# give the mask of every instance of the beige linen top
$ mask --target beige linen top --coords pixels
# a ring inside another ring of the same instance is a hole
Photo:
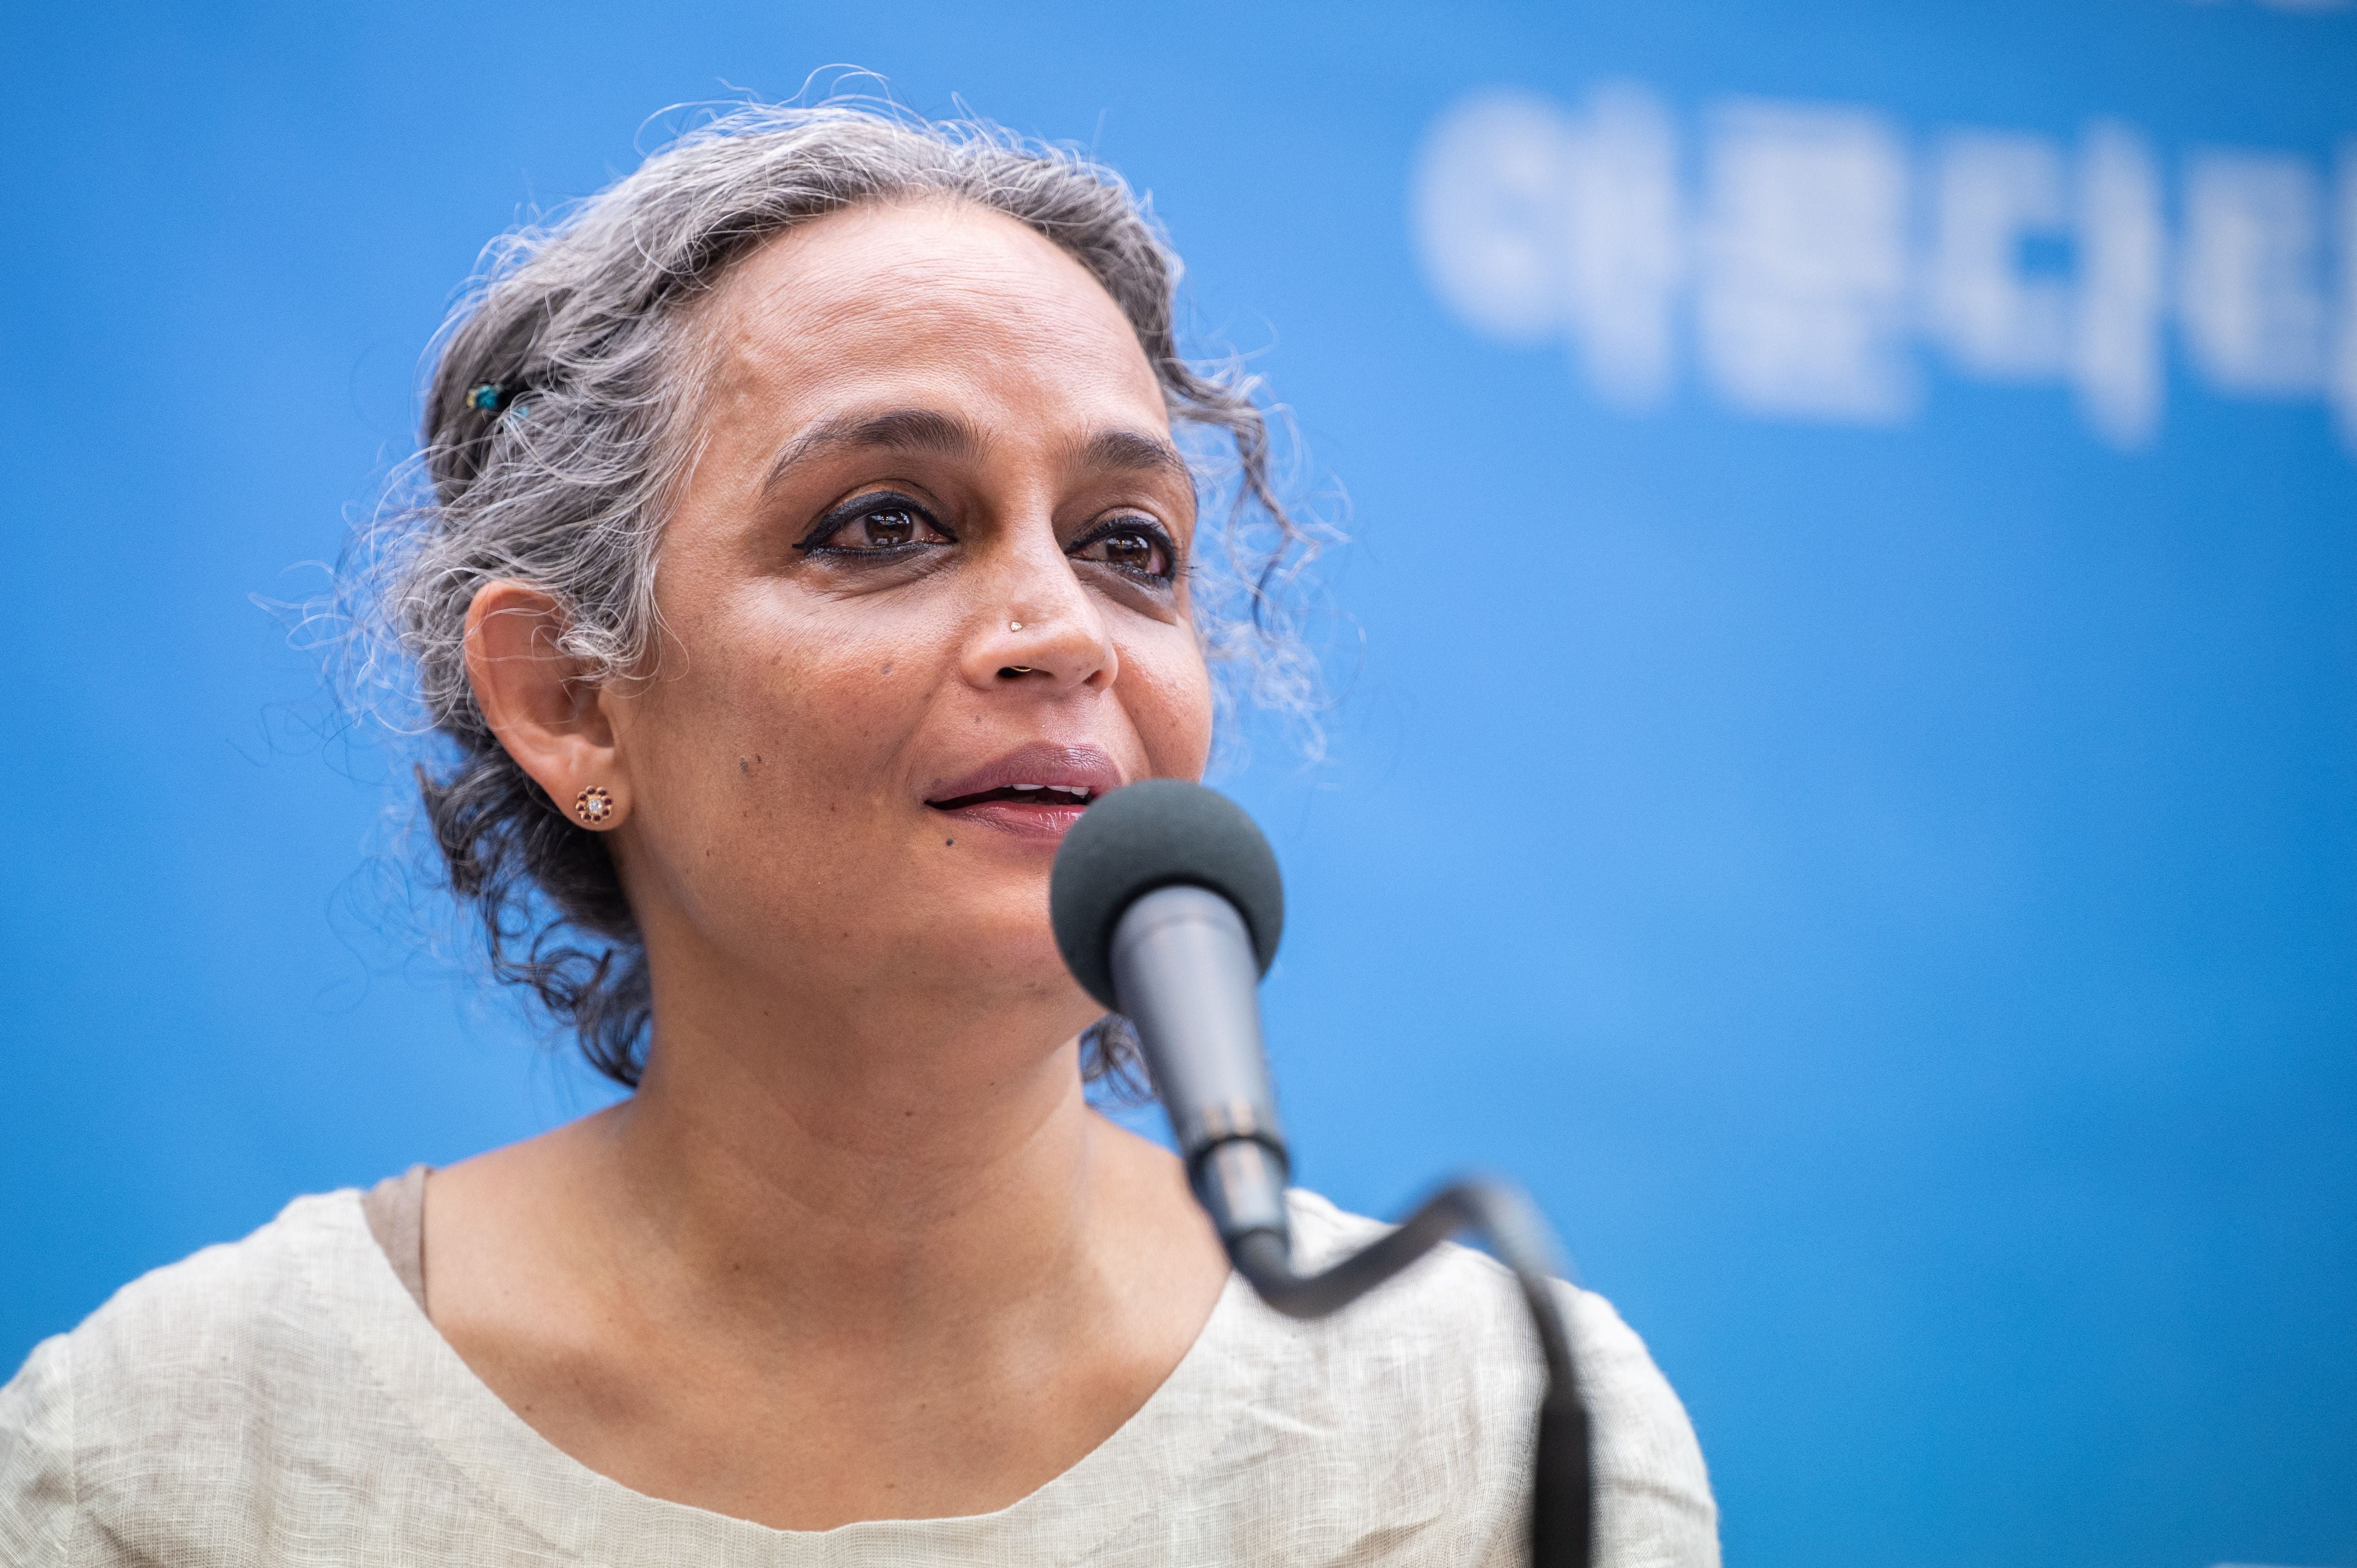
[[[1232,1277],[1193,1348],[1135,1416],[1072,1468],[1018,1502],[985,1516],[853,1523],[825,1531],[787,1531],[641,1495],[581,1465],[540,1437],[474,1376],[418,1307],[349,1189],[299,1199],[244,1241],[210,1248],[133,1283],[73,1332],[46,1340],[0,1393],[0,1564],[392,1568],[398,1564],[805,1565],[1328,1564],[1500,1567],[1523,1562],[1540,1365],[1523,1309],[1506,1273],[1481,1254],[1452,1246],[1332,1319],[1300,1325],[1271,1312]],[[1600,1568],[1717,1568],[1716,1513],[1688,1418],[1636,1337],[1601,1297],[1564,1287],[1596,1430],[1601,1490]],[[1301,1192],[1293,1198],[1297,1262],[1307,1267],[1364,1241],[1379,1228]]]

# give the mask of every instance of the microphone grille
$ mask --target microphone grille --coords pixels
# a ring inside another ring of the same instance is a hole
[[[1260,972],[1265,975],[1277,950],[1285,916],[1282,880],[1273,851],[1248,814],[1228,798],[1197,783],[1168,779],[1144,780],[1111,792],[1092,803],[1063,838],[1050,876],[1051,921],[1061,956],[1084,989],[1109,1009],[1115,1009],[1109,950],[1114,929],[1132,903],[1146,894],[1168,886],[1197,886],[1223,896],[1236,908],[1253,939]]]

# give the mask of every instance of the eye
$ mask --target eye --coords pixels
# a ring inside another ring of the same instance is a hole
[[[907,509],[894,507],[868,513],[842,532],[856,536],[856,546],[883,549],[895,548],[916,542],[924,524],[915,512]]]
[[[840,554],[889,553],[914,546],[945,544],[954,542],[924,507],[904,496],[889,493],[874,493],[856,498],[831,510],[797,547],[808,553]]]
[[[1071,550],[1072,558],[1104,563],[1132,574],[1167,580],[1173,575],[1176,551],[1161,525],[1143,517],[1112,520],[1084,538]]]

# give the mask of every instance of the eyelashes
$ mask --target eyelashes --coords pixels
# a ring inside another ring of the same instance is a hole
[[[926,504],[899,491],[866,491],[828,510],[792,547],[800,553],[850,561],[866,560],[880,564],[959,542],[957,536]],[[1068,557],[1112,568],[1125,577],[1160,588],[1173,584],[1184,561],[1175,539],[1160,521],[1144,513],[1120,513],[1097,522],[1064,548]]]
[[[1068,547],[1067,553],[1074,558],[1102,563],[1130,575],[1167,585],[1176,577],[1180,559],[1176,542],[1159,522],[1142,515],[1134,514],[1106,520],[1090,530]]]
[[[904,556],[911,551],[957,542],[955,538],[922,503],[898,492],[881,491],[863,494],[829,510],[794,547],[804,553],[841,556]]]

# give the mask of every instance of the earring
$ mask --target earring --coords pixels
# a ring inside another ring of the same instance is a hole
[[[576,798],[574,810],[582,822],[593,826],[604,822],[613,814],[614,807],[612,795],[601,786],[591,786],[582,790]]]

